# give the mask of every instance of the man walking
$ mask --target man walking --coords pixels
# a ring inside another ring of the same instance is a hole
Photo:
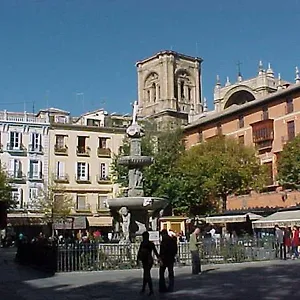
[[[286,259],[286,251],[284,243],[284,231],[280,229],[278,225],[276,223],[275,228],[275,232],[276,248],[277,252],[276,254],[277,258],[279,253],[280,256],[280,259]]]
[[[192,261],[192,274],[196,275],[200,273],[201,273],[201,264],[198,246],[199,245],[198,238],[198,237],[200,233],[200,229],[199,228],[195,228],[194,232],[191,234],[189,243]]]
[[[165,229],[161,231],[161,235],[162,239],[160,246],[160,252],[159,257],[160,257],[159,280],[159,292],[162,293],[168,292],[172,292],[174,288],[174,267],[175,257],[177,254],[177,241],[169,236],[167,230],[165,230]],[[165,272],[168,268],[169,284],[168,288],[166,287],[165,276]]]

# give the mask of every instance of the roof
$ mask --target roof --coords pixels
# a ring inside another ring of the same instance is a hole
[[[243,214],[237,215],[236,214],[230,215],[223,215],[207,217],[205,218],[207,223],[215,223],[213,224],[220,223],[235,223],[246,222],[248,216],[251,221],[254,220],[261,219],[262,217],[262,216],[252,213],[245,213],[247,214]]]
[[[259,220],[253,222],[253,227],[256,228],[272,228],[277,224],[280,226],[287,226],[300,225],[300,210],[289,210],[285,211],[280,211]]]
[[[70,112],[57,108],[46,108],[48,109],[44,109],[38,110],[40,111],[36,114],[39,115],[41,113],[60,113],[69,115],[70,113]]]
[[[194,61],[198,61],[200,64],[203,60],[203,59],[199,57],[194,57],[190,56],[170,50],[163,50],[159,52],[158,52],[150,57],[147,58],[143,60],[137,61],[136,66],[137,66],[146,62],[150,61],[155,58],[157,58],[162,55],[171,55],[188,60]]]
[[[204,125],[204,124],[219,120],[227,116],[230,116],[235,114],[249,109],[261,104],[264,104],[278,98],[283,96],[288,95],[293,92],[300,91],[300,83],[297,83],[292,85],[285,89],[277,91],[265,97],[261,97],[241,105],[233,105],[226,109],[225,110],[208,115],[207,116],[197,120],[192,123],[185,126],[184,129],[190,129],[199,125]]]

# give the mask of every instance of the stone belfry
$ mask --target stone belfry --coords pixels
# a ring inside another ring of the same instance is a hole
[[[201,65],[202,59],[185,55],[172,51],[161,51],[149,58],[136,62],[138,77],[138,94],[139,116],[154,119],[157,123],[159,128],[167,124],[186,124],[188,120],[188,115],[198,114],[203,111],[203,106],[201,96]]]

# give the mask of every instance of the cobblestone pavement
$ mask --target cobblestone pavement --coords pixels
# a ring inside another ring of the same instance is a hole
[[[0,249],[0,290],[1,300],[63,300],[84,300],[135,299],[183,299],[187,300],[200,299],[247,299],[258,300],[296,299],[300,299],[300,283],[299,274],[300,260],[277,261],[205,266],[203,275],[191,276],[189,267],[176,268],[175,292],[161,295],[157,293],[153,296],[139,295],[141,280],[141,270],[104,271],[100,272],[63,273],[53,276],[49,276],[26,267],[15,265],[13,261],[14,255],[13,249]],[[152,273],[156,290],[158,283],[157,269],[153,269]]]

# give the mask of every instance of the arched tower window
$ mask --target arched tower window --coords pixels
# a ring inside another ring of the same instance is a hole
[[[145,101],[150,103],[155,102],[160,98],[159,83],[159,77],[157,73],[153,72],[147,76],[147,77],[144,83],[144,89]]]
[[[190,103],[193,97],[192,96],[195,89],[195,86],[193,80],[191,76],[187,71],[183,70],[179,70],[176,74],[175,76],[174,89],[174,95],[177,101],[180,102]]]

